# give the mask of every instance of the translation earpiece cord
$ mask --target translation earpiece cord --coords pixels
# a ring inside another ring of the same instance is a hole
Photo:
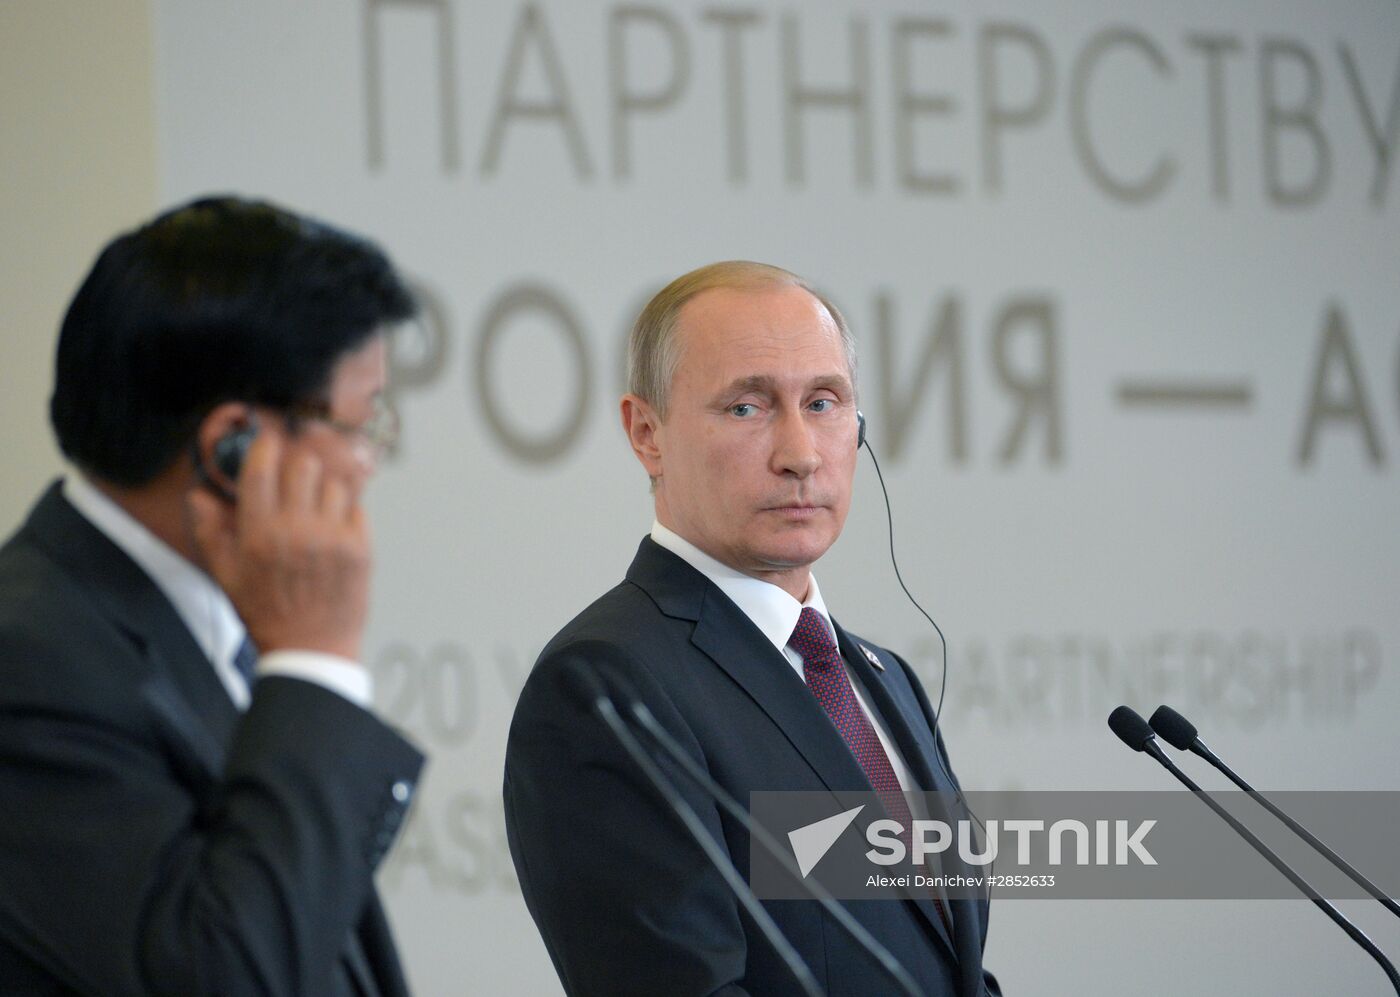
[[[940,638],[942,658],[942,671],[939,697],[934,719],[936,728],[941,719],[947,682],[947,645],[946,638],[938,624],[924,609],[911,593],[902,577],[895,552],[892,510],[888,492],[880,467],[872,448],[867,442],[865,448],[871,459],[881,488],[887,515],[889,546],[892,565],[898,582],[907,598],[933,627]]]
[[[941,720],[947,684],[948,662],[946,637],[937,623],[915,598],[902,578],[895,551],[892,509],[888,491],[878,461],[868,440],[862,440],[864,447],[871,459],[882,491],[887,517],[890,556],[896,579],[907,598],[932,626],[940,638],[942,671],[938,701],[934,716],[933,731],[935,746],[935,757],[942,772],[950,784],[955,783],[943,760],[942,752],[938,750],[938,730]],[[956,794],[972,818],[985,833],[985,827],[963,798],[961,790],[957,788]]]

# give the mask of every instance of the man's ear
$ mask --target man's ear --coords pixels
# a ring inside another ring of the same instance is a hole
[[[637,395],[627,394],[621,399],[620,410],[622,425],[634,453],[645,469],[648,476],[654,480],[662,475],[662,454],[658,439],[661,421],[652,405]]]

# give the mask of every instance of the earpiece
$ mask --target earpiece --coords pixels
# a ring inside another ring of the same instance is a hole
[[[213,474],[206,465],[197,440],[192,443],[192,460],[195,473],[201,482],[223,499],[231,504],[237,502],[237,496],[230,486],[239,476],[248,452],[259,431],[256,416],[250,412],[245,423],[232,428],[217,440],[212,449]]]
[[[859,450],[865,444],[866,432],[866,420],[862,412],[857,410],[857,418],[858,428],[857,445],[856,449]]]
[[[226,477],[235,481],[241,472],[242,465],[258,431],[255,421],[229,431],[215,443],[212,454],[215,467]]]

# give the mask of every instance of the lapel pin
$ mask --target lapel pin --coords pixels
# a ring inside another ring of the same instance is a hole
[[[867,659],[875,669],[881,672],[885,672],[885,667],[880,661],[877,655],[870,648],[860,643],[859,646]]]

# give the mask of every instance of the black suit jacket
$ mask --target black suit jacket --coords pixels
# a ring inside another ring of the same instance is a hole
[[[365,710],[312,683],[276,676],[256,682],[249,709],[241,716],[174,608],[142,570],[63,499],[55,484],[0,552],[0,859],[0,990],[7,994],[155,994],[404,995],[406,986],[371,877],[394,835],[423,759],[419,753]]]
[[[678,557],[646,538],[623,582],[574,619],[546,647],[521,693],[507,746],[504,793],[508,838],[524,895],[566,990],[573,995],[800,993],[784,965],[663,801],[592,711],[575,672],[581,666],[607,683],[621,679],[722,786],[743,803],[751,791],[869,791],[869,783],[838,732],[784,656],[715,585]],[[969,997],[1000,992],[980,966],[988,913],[983,901],[952,901],[954,931],[949,935],[929,899],[852,901],[847,908],[909,969],[927,995]],[[950,770],[925,694],[906,663],[889,652],[855,640],[837,626],[839,644],[923,789],[952,789],[942,772]],[[768,901],[764,906],[830,995],[860,997],[897,992],[879,968],[813,901]],[[743,873],[749,869],[749,834],[684,779],[676,780],[682,792]],[[871,646],[885,668],[879,672],[867,661],[862,648]]]

